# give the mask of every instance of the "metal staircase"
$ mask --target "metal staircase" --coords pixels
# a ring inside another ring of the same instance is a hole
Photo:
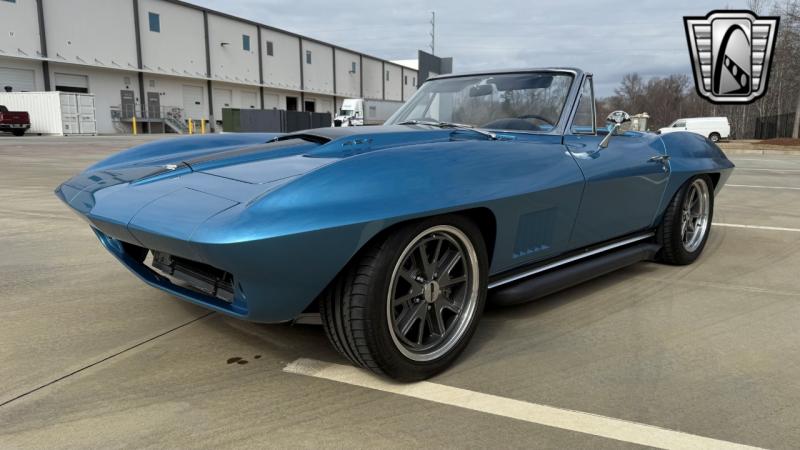
[[[166,108],[163,115],[164,124],[175,133],[180,134],[185,134],[189,132],[188,124],[186,122],[183,118],[183,113],[182,109],[175,107],[171,108]]]

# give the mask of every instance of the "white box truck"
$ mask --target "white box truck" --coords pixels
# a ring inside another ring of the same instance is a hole
[[[34,134],[65,136],[64,135],[97,135],[94,94],[55,92],[0,92],[0,103],[6,106],[10,110],[28,111],[30,118],[31,126],[27,133]]]
[[[333,127],[344,126],[379,125],[384,123],[389,117],[401,107],[404,103],[400,101],[377,100],[367,99],[355,98],[353,99],[344,99],[340,110],[334,118],[333,123]]]

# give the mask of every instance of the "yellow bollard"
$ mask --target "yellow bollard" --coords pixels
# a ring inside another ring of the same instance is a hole
[[[201,121],[201,134],[206,134],[205,118],[204,117]]]
[[[192,119],[190,118],[189,117],[188,126],[188,130],[190,135],[194,134],[194,123]]]
[[[134,115],[132,118],[132,133],[135,137],[137,134],[137,123],[136,118]]]

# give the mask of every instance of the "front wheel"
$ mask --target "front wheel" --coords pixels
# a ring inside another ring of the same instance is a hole
[[[714,132],[709,135],[709,139],[713,142],[716,143],[720,141],[721,137],[719,133]]]
[[[414,381],[429,378],[451,365],[468,343],[477,325],[485,303],[488,259],[481,234],[472,222],[460,216],[451,215],[428,219],[401,227],[383,239],[369,245],[333,284],[321,300],[320,309],[327,335],[336,349],[354,364],[402,381]]]
[[[23,136],[26,132],[26,130],[24,129],[16,129],[12,131],[12,134],[17,137],[19,137]]]
[[[696,260],[704,248],[707,241],[712,223],[714,200],[712,183],[709,177],[704,174],[693,178],[686,182],[674,197],[667,208],[657,233],[659,242],[663,245],[659,255],[659,260],[664,263],[676,265],[685,265],[690,264]]]

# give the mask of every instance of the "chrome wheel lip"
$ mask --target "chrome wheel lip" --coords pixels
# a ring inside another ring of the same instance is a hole
[[[684,249],[690,253],[695,252],[701,245],[708,231],[709,226],[710,208],[710,191],[707,183],[701,178],[694,180],[687,190],[683,203],[681,211],[681,241]]]
[[[416,235],[404,249],[394,266],[391,276],[391,280],[386,299],[386,312],[387,326],[394,345],[403,356],[415,362],[426,362],[438,359],[445,355],[459,343],[473,322],[477,307],[479,291],[479,270],[477,252],[468,237],[458,228],[448,225],[438,225],[429,228]],[[426,352],[413,351],[406,347],[396,334],[392,304],[399,271],[406,259],[420,241],[426,237],[437,232],[448,234],[456,239],[467,262],[467,270],[471,271],[469,291],[464,301],[464,305],[458,318],[458,322],[443,342]]]

